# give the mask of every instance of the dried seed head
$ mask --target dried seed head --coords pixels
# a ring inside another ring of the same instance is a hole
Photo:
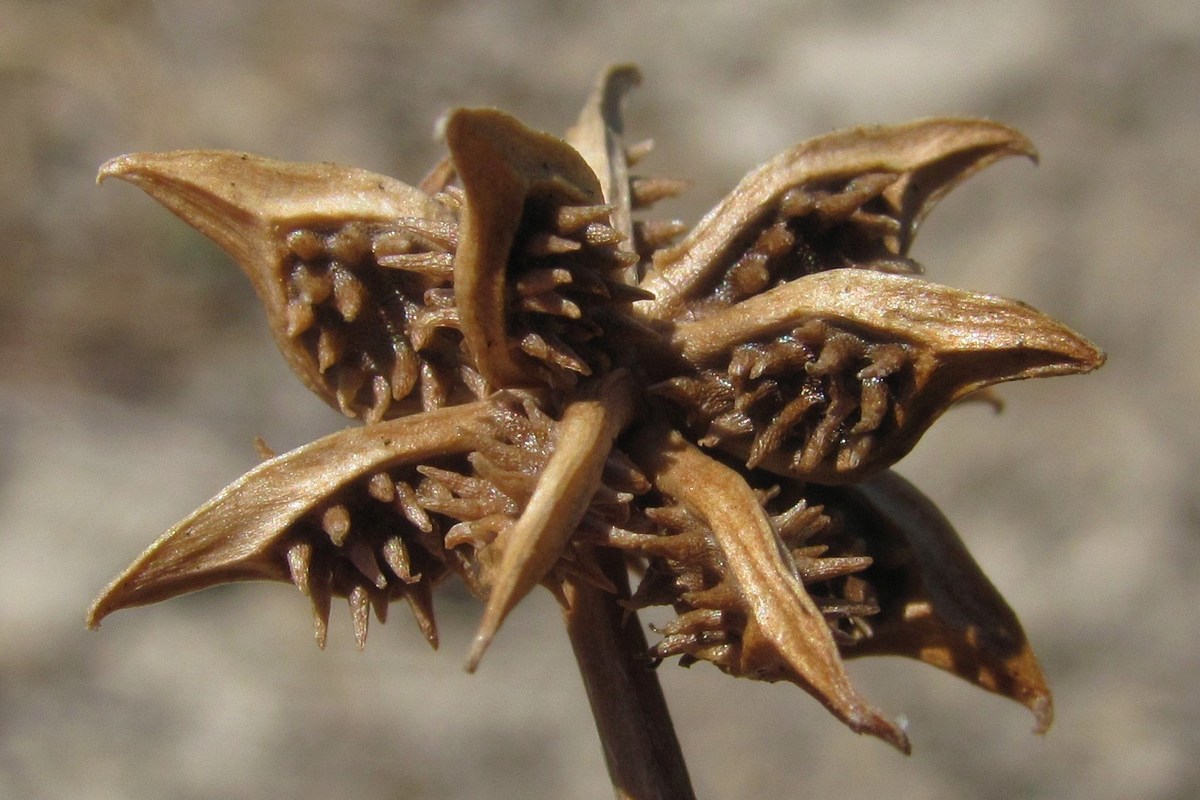
[[[613,568],[615,553],[643,576],[633,596],[600,600],[610,610],[669,604],[677,613],[648,655],[710,661],[731,674],[800,685],[852,728],[907,749],[906,733],[857,693],[844,670],[842,657],[900,653],[924,660],[1031,707],[1042,730],[1051,719],[1050,697],[1020,625],[928,500],[886,471],[948,406],[1000,381],[1090,371],[1104,355],[1075,332],[1022,304],[921,281],[908,252],[920,220],[951,187],[1000,157],[1034,152],[1020,133],[988,121],[945,119],[845,131],[800,143],[751,173],[696,226],[634,217],[637,210],[684,189],[683,181],[630,176],[629,167],[650,149],[624,143],[623,101],[641,75],[627,64],[605,71],[567,140],[534,131],[497,110],[456,110],[446,118],[447,155],[415,190],[389,178],[329,164],[288,164],[236,153],[198,151],[124,156],[100,171],[133,182],[229,251],[252,280],[283,355],[308,386],[334,407],[366,423],[265,461],[154,543],[91,607],[89,625],[113,611],[230,580],[265,578],[292,582],[310,599],[317,641],[325,644],[332,596],[346,597],[357,644],[365,644],[371,610],[382,622],[389,602],[404,598],[429,644],[437,646],[431,590],[454,574],[487,605],[467,666],[472,669],[514,605],[539,582],[567,605],[589,586],[615,596],[627,582]],[[577,645],[587,628],[570,608],[567,622]]]

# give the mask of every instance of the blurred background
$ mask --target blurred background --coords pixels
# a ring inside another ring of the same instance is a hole
[[[433,123],[450,105],[496,105],[547,131],[566,129],[605,63],[636,60],[647,80],[629,103],[630,138],[656,138],[646,171],[695,179],[694,189],[667,209],[692,222],[751,168],[796,141],[838,127],[940,114],[991,116],[1021,128],[1041,148],[1042,166],[1005,161],[958,189],[926,223],[914,253],[936,281],[1023,299],[1083,332],[1109,351],[1109,365],[1094,375],[1004,387],[1005,413],[969,405],[946,416],[899,469],[938,501],[1023,620],[1056,693],[1057,723],[1039,738],[1027,712],[923,665],[888,659],[850,664],[866,695],[911,723],[912,758],[851,734],[799,689],[732,680],[706,665],[661,671],[699,796],[707,798],[836,797],[943,798],[1188,798],[1200,793],[1198,659],[1200,396],[1200,269],[1200,4],[997,0],[834,3],[754,0],[462,3],[283,0],[104,0],[71,2],[0,0],[0,700],[0,796],[16,798],[610,798],[598,744],[555,605],[543,591],[515,612],[474,677],[460,669],[480,608],[449,585],[437,596],[443,648],[432,653],[400,607],[359,654],[344,610],[336,608],[328,650],[314,647],[306,601],[282,584],[225,587],[109,619],[98,634],[83,630],[88,602],[157,535],[255,463],[255,434],[282,452],[346,424],[299,385],[278,357],[246,281],[220,252],[130,185],[93,183],[101,162],[126,151],[222,147],[287,159],[341,161],[416,182],[440,154]]]

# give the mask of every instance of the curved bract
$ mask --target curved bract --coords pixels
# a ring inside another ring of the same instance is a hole
[[[780,285],[727,308],[675,325],[671,342],[696,369],[663,383],[659,391],[684,410],[704,441],[745,458],[747,463],[812,481],[839,483],[859,479],[895,462],[909,451],[931,423],[953,403],[988,386],[1005,381],[1085,371],[1100,357],[1095,347],[1063,325],[1022,303],[947,287],[912,277],[843,268],[822,272]]]
[[[283,162],[243,153],[201,150],[127,155],[111,160],[100,170],[100,179],[114,177],[134,183],[230,253],[249,278],[266,311],[271,330],[287,362],[309,388],[347,415],[375,421],[419,408],[435,408],[446,389],[434,386],[439,352],[457,347],[443,329],[457,324],[436,301],[438,289],[449,285],[451,253],[454,249],[455,217],[445,205],[390,177],[328,163],[310,164]],[[412,390],[420,383],[420,404]]]
[[[834,258],[850,259],[857,266],[894,269],[907,255],[919,223],[943,195],[971,175],[999,159],[1016,154],[1037,158],[1032,145],[1018,132],[994,122],[971,119],[929,119],[903,125],[863,127],[837,132],[798,144],[747,175],[729,196],[711,210],[678,245],[660,250],[652,257],[656,274],[644,285],[656,298],[641,305],[641,312],[660,319],[684,315],[688,306],[705,301],[704,293],[713,289],[720,273],[736,269],[743,255],[736,243],[773,229],[779,239],[805,221],[816,221],[819,228],[847,227],[849,236],[827,252],[796,236],[789,245],[807,247],[805,271],[840,266]]]

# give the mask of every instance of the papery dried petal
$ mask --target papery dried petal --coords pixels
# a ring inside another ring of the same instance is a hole
[[[411,390],[420,380],[420,359],[448,360],[456,356],[459,338],[448,320],[436,339],[420,327],[424,292],[438,285],[449,287],[449,270],[431,270],[429,258],[448,260],[457,238],[455,215],[445,206],[395,179],[339,165],[287,163],[241,153],[200,150],[127,155],[110,161],[100,170],[100,178],[115,177],[134,183],[230,253],[250,279],[264,307],[274,337],[287,362],[310,389],[349,416],[376,420],[413,410],[419,405]]]
[[[924,661],[1027,706],[1035,714],[1037,733],[1046,731],[1054,718],[1051,694],[1036,658],[1016,616],[967,551],[951,525],[931,501],[901,477],[887,470],[856,486],[840,487],[823,492],[846,514],[846,524],[859,529],[868,542],[875,561],[862,575],[874,587],[880,610],[871,620],[873,633],[842,649],[843,656],[902,655]]]
[[[753,171],[678,244],[654,254],[655,273],[643,285],[656,299],[637,304],[638,313],[662,320],[683,318],[695,304],[736,302],[752,292],[722,286],[722,280],[743,254],[738,243],[753,242],[773,225],[791,226],[799,236],[786,249],[789,254],[762,287],[821,270],[846,266],[871,266],[874,261],[884,262],[878,267],[890,271],[888,263],[906,256],[918,223],[941,196],[970,175],[999,159],[1011,155],[1035,156],[1032,146],[1019,132],[990,121],[963,119],[932,119],[891,127],[853,128],[802,142]],[[814,218],[816,228],[797,229],[797,218]],[[832,231],[836,224],[847,223],[845,231]]]
[[[565,141],[579,152],[599,179],[605,202],[613,207],[613,227],[624,236],[623,248],[633,250],[633,229],[631,191],[627,157],[622,137],[624,133],[623,106],[627,93],[641,83],[642,77],[636,65],[624,64],[609,67],[601,76],[593,93],[589,98],[576,124],[566,134]]]
[[[264,578],[305,583],[313,569],[314,554],[304,555],[302,550],[291,550],[286,535],[305,518],[315,514],[310,546],[324,540],[331,547],[324,534],[319,532],[321,508],[344,487],[361,479],[365,493],[371,475],[405,464],[414,464],[473,449],[479,437],[476,427],[490,412],[490,403],[478,402],[371,426],[341,431],[258,465],[166,533],[105,589],[89,610],[88,625],[93,627],[114,610],[154,602],[228,581]]]
[[[801,278],[720,311],[674,326],[673,342],[686,360],[701,367],[695,375],[678,377],[658,390],[684,408],[692,425],[704,430],[733,410],[744,415],[753,427],[753,437],[716,431],[711,443],[775,471],[823,482],[844,482],[887,466],[908,452],[928,426],[951,404],[988,385],[1004,381],[1090,371],[1103,363],[1104,355],[1096,347],[1065,326],[1023,304],[992,296],[956,290],[914,278],[843,268]]]

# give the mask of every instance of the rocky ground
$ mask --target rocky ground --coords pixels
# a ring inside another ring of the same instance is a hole
[[[159,533],[255,462],[253,435],[285,450],[345,424],[296,383],[276,354],[245,280],[218,251],[128,185],[93,186],[97,165],[122,151],[230,147],[293,160],[340,160],[416,182],[441,152],[431,133],[437,116],[451,104],[496,104],[549,131],[570,125],[599,68],[617,59],[640,62],[647,80],[630,104],[630,132],[658,141],[649,169],[696,179],[673,212],[692,220],[752,167],[797,140],[836,127],[950,113],[995,117],[1023,129],[1041,148],[1042,166],[1005,162],[958,190],[925,225],[916,253],[936,280],[1023,299],[1076,327],[1108,349],[1110,364],[1092,376],[1005,387],[1006,413],[968,406],[942,419],[900,469],[940,503],[1023,619],[1056,692],[1057,723],[1046,737],[1032,736],[1027,713],[924,666],[890,660],[851,665],[870,697],[911,722],[912,758],[848,732],[798,689],[732,680],[705,666],[662,672],[699,795],[706,798],[840,797],[938,798],[1186,798],[1200,793],[1200,701],[1195,690],[1200,502],[1197,490],[1200,195],[1200,8],[1193,4],[994,0],[894,4],[689,0],[481,3],[123,0],[0,3],[0,480],[0,796],[28,798],[607,798],[611,791],[553,600],[545,595],[517,610],[474,677],[459,668],[480,609],[453,588],[439,595],[443,648],[431,653],[401,612],[358,654],[345,615],[336,615],[328,651],[313,647],[305,602],[281,584],[223,588],[110,619],[98,634],[82,628],[91,597]]]

